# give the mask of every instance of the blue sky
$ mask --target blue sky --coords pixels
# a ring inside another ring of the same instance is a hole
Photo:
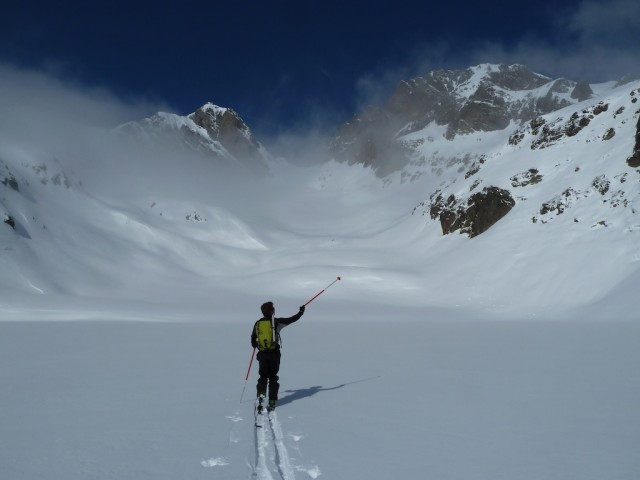
[[[640,3],[636,0],[585,1],[575,0],[503,3],[496,1],[361,1],[163,2],[140,1],[122,2],[60,2],[6,1],[0,9],[0,64],[14,68],[33,69],[72,84],[106,89],[126,101],[144,100],[180,114],[188,114],[207,101],[234,108],[255,131],[268,135],[308,128],[328,129],[341,123],[366,104],[384,101],[398,81],[441,68],[461,68],[483,62],[522,63],[541,73],[595,82],[618,78],[626,73],[640,73],[637,47],[640,43]]]

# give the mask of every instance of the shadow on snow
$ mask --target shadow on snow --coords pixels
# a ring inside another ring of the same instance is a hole
[[[289,394],[284,397],[281,397],[278,401],[278,405],[282,406],[295,401],[313,396],[320,392],[330,391],[339,389],[345,386],[381,378],[380,376],[376,376],[345,383],[332,387],[315,386],[307,388],[294,390],[287,390],[284,392]]]

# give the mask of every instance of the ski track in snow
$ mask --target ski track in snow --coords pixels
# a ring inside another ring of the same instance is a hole
[[[253,461],[249,460],[248,464],[252,470],[251,478],[258,480],[295,480],[295,471],[304,472],[311,478],[316,479],[321,473],[317,465],[308,468],[300,465],[293,465],[286,446],[282,426],[275,411],[257,415],[254,409],[254,453],[255,457]],[[225,457],[212,458],[200,461],[203,467],[229,466],[231,462]],[[244,420],[237,412],[232,415],[229,415],[225,418],[235,424]],[[229,436],[228,449],[232,443],[238,443],[240,439],[234,438],[232,426]],[[290,435],[297,442],[304,437],[301,435]]]
[[[274,478],[284,480],[295,480],[295,471],[306,473],[309,477],[314,479],[319,477],[321,473],[318,466],[307,468],[292,464],[285,442],[282,426],[275,411],[260,415],[256,415],[255,430],[255,461],[252,466],[253,470],[252,478],[259,480],[273,480]]]
[[[295,478],[294,472],[290,462],[288,452],[285,445],[280,422],[275,411],[268,413],[269,421],[276,451],[276,459],[280,473],[283,479],[284,480],[294,480]]]
[[[264,415],[256,415],[255,434],[256,458],[255,464],[253,478],[257,480],[273,480],[273,477],[267,465],[267,450],[269,450],[268,438],[265,432],[268,422],[264,422]]]

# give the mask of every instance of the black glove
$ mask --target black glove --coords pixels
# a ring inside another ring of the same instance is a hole
[[[305,306],[303,305],[304,306],[300,306],[299,310],[299,314],[304,314],[305,310]]]

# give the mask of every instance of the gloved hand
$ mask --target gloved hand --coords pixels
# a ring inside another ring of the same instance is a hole
[[[305,306],[303,305],[304,306],[300,306],[299,311],[300,314],[304,314],[305,310]]]

